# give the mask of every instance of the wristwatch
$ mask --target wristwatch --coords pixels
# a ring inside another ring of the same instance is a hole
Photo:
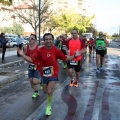
[[[74,53],[74,58],[77,58],[75,55]]]

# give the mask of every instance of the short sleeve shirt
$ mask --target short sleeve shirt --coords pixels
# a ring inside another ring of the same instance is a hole
[[[36,53],[34,53],[32,57],[31,55],[31,59],[33,60],[33,63],[37,63],[35,62],[39,59],[41,59],[42,67],[41,66],[42,71],[41,76],[44,76],[44,69],[47,68],[52,68],[52,75],[48,77],[54,77],[58,76],[59,68],[58,67],[58,63],[57,59],[66,60],[67,58],[68,57],[64,55],[59,49],[54,46],[53,45],[51,49],[48,49],[44,46],[40,48],[39,49]]]

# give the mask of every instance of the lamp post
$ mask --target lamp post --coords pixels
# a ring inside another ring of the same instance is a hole
[[[39,6],[38,15],[39,19],[38,17],[39,21],[39,27],[38,25],[39,29],[39,46],[40,44],[40,10],[41,12],[40,8],[41,4],[41,0],[39,0]]]

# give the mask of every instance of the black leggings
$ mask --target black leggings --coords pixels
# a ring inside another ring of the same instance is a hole
[[[16,47],[20,47],[18,48],[22,49],[22,44],[20,44]],[[20,56],[18,52],[17,51],[17,56]]]
[[[6,46],[2,46],[2,60],[4,60],[6,50]]]

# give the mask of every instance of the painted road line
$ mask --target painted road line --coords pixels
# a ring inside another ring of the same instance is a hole
[[[99,108],[94,108],[93,113],[92,119],[90,120],[99,120],[99,118],[100,108],[98,107]]]

